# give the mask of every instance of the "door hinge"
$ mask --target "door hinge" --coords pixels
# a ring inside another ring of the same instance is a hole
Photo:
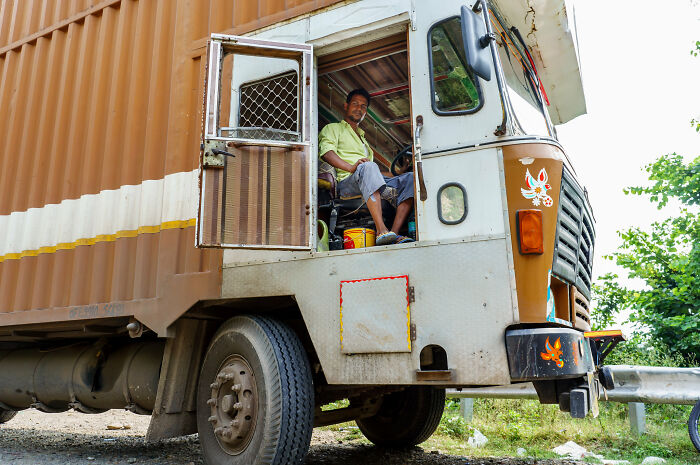
[[[411,325],[410,323],[410,337],[411,341],[415,341],[416,339],[416,325],[412,323]]]
[[[202,161],[203,167],[224,168],[224,156],[232,157],[236,156],[226,150],[230,145],[223,141],[216,140],[212,141],[206,140],[201,147],[204,153]]]
[[[408,289],[408,295],[409,303],[411,303],[415,302],[415,289],[413,286],[409,286]]]

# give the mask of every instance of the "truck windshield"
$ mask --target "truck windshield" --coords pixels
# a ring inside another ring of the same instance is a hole
[[[508,95],[515,122],[515,129],[523,134],[551,136],[545,114],[546,98],[540,86],[539,78],[533,61],[516,28],[509,28],[496,6],[492,5],[491,10],[491,19],[493,30],[497,37],[496,41],[505,77]]]

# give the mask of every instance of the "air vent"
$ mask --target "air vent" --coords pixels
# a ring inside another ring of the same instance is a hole
[[[587,300],[591,298],[592,264],[595,234],[590,206],[586,197],[572,175],[564,167],[562,177],[554,255],[552,269],[553,274],[564,281],[575,286]]]

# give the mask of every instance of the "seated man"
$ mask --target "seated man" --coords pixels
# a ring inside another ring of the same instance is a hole
[[[363,130],[358,127],[364,118],[370,103],[370,94],[364,89],[355,89],[348,94],[344,108],[345,113],[343,121],[326,125],[319,135],[319,156],[326,162],[337,169],[338,191],[343,198],[361,194],[367,205],[377,230],[376,245],[411,242],[414,240],[397,234],[414,206],[414,184],[412,171],[396,177],[386,177],[381,174],[378,165],[373,162],[373,150],[365,139]],[[390,231],[384,223],[382,213],[381,197],[396,206],[396,215]]]

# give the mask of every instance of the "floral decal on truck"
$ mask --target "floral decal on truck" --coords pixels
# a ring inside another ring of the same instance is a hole
[[[529,172],[529,169],[526,170],[525,181],[526,181],[527,189],[521,188],[522,195],[527,199],[532,199],[533,205],[538,207],[541,203],[546,207],[551,207],[553,204],[553,200],[546,192],[551,189],[551,185],[547,184],[548,176],[544,168],[540,170],[540,171],[536,180]]]
[[[543,360],[551,360],[555,362],[557,367],[561,369],[564,365],[564,361],[560,358],[563,354],[561,347],[561,341],[558,337],[553,346],[551,345],[548,337],[547,336],[545,347],[546,352],[541,352],[540,355]]]

